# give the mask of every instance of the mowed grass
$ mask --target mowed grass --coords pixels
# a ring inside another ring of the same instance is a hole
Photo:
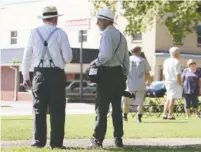
[[[177,120],[162,120],[162,118],[156,118],[155,116],[146,118],[143,119],[143,123],[139,124],[136,124],[135,119],[129,115],[129,121],[124,123],[124,138],[130,139],[135,138],[192,138],[201,137],[201,119],[198,119],[193,116],[187,121],[184,116],[177,117]],[[3,116],[1,119],[1,141],[20,140],[29,140],[33,138],[33,121],[32,116]],[[67,139],[90,138],[93,132],[94,127],[95,123],[95,115],[67,115],[66,119],[65,132],[65,138]],[[106,138],[113,138],[113,127],[111,117],[108,120],[108,128]],[[48,129],[48,139],[49,137],[50,128],[49,125],[49,115],[47,119]]]
[[[200,147],[190,147],[180,148],[162,147],[128,147],[123,149],[119,148],[109,149],[80,149],[62,150],[57,149],[52,150],[49,148],[38,149],[30,148],[25,148],[21,147],[23,148],[2,148],[1,151],[4,152],[51,152],[49,151],[56,152],[62,152],[66,151],[71,152],[104,152],[123,152],[121,151],[128,152],[200,152]]]

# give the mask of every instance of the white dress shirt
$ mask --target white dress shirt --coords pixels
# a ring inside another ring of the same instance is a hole
[[[69,42],[67,34],[61,29],[58,29],[52,36],[49,40],[48,42],[48,46],[50,54],[55,65],[57,67],[64,69],[65,64],[70,62],[72,59],[72,50],[70,45]],[[35,28],[31,32],[29,39],[24,51],[24,54],[22,62],[22,72],[24,80],[29,80],[29,71],[31,67],[36,67],[39,65],[41,58],[44,46],[44,42],[42,41],[41,40]],[[49,24],[46,23],[39,27],[38,28],[45,41],[49,35],[56,27],[56,26]],[[47,52],[46,54],[43,63],[43,67],[50,67],[50,63],[48,59]]]
[[[110,67],[119,66],[119,65],[123,67],[124,73],[126,75],[128,74],[129,70],[129,55],[126,38],[122,35],[121,42],[117,51],[114,56],[115,49],[117,48],[120,41],[120,31],[116,29],[113,25],[110,25],[103,31],[100,43],[100,45],[98,57],[95,61],[96,65],[98,66],[102,65],[103,66],[108,66]]]

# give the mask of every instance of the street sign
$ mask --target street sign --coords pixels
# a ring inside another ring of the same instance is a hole
[[[87,29],[85,30],[89,29],[90,25],[90,20],[92,19],[88,18],[84,18],[82,19],[78,19],[66,20],[65,23],[65,28],[69,28],[78,30],[82,30]]]
[[[87,40],[87,30],[79,30],[79,34],[78,38],[80,43],[82,42],[86,42]],[[82,33],[81,34],[81,32],[82,32]]]

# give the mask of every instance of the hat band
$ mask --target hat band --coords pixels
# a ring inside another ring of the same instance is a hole
[[[43,16],[49,16],[54,15],[58,15],[58,13],[56,12],[46,12],[48,13],[43,13]]]
[[[97,15],[99,16],[110,20],[113,21],[114,19],[108,17],[103,15]]]

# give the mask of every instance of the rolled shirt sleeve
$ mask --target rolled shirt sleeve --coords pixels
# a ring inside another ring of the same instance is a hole
[[[150,65],[146,59],[144,59],[145,67],[145,73],[147,73],[151,71],[151,69]]]
[[[72,60],[73,54],[72,56],[72,51],[69,41],[67,34],[63,31],[62,33],[61,44],[61,49],[62,57],[65,63],[70,63]]]
[[[129,67],[130,63],[129,58],[129,53],[127,45],[127,42],[126,44],[126,48],[127,48],[125,52],[123,62],[123,66],[124,74],[127,75],[129,74],[130,65]]]
[[[31,66],[32,60],[33,47],[32,43],[33,41],[33,37],[34,31],[32,30],[27,43],[25,47],[22,61],[22,71],[23,79],[26,80],[30,80],[29,75],[29,71]]]
[[[181,74],[181,66],[179,62],[180,61],[177,61],[174,67],[175,75],[177,75]]]
[[[100,44],[100,48],[99,52],[98,57],[95,61],[95,63],[98,67],[99,66],[104,64],[112,58],[113,50],[114,50],[113,45],[112,39],[111,35],[107,34],[108,33],[103,33]]]

